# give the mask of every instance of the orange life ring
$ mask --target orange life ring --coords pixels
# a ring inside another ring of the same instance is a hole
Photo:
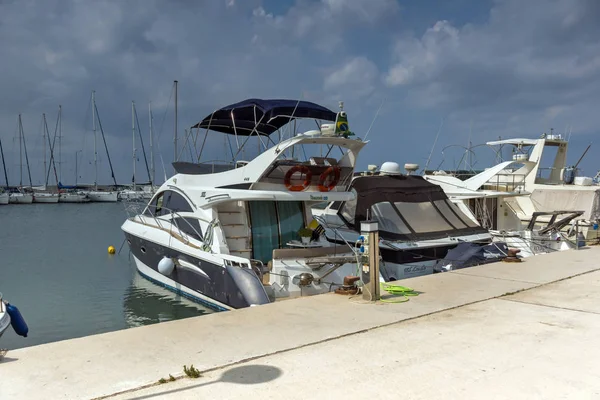
[[[284,183],[288,190],[293,191],[304,191],[310,184],[312,176],[312,172],[307,166],[303,165],[296,165],[288,170],[286,174],[284,179]],[[300,172],[306,175],[306,177],[302,185],[291,185],[291,178],[296,172]]]
[[[338,166],[331,166],[321,174],[319,180],[318,187],[321,192],[327,192],[332,190],[337,184],[340,178],[340,174],[341,170]],[[331,182],[325,187],[325,182],[328,177],[333,174],[333,178]]]

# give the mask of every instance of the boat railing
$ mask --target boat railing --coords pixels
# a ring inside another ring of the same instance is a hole
[[[525,180],[528,174],[504,173],[500,172],[493,177],[484,184],[490,189],[498,191],[503,191],[507,192],[512,191],[518,188],[524,189],[525,185]]]
[[[211,232],[207,232],[205,236],[200,233],[188,220],[177,211],[169,209],[165,207],[160,208],[167,211],[170,216],[170,220],[161,219],[149,210],[150,215],[144,213],[144,217],[151,217],[159,228],[170,233],[171,235],[180,240],[187,245],[193,246],[208,252],[212,243],[212,229],[219,224],[218,220],[209,223],[209,229]],[[224,261],[223,266],[228,265],[252,269],[263,274],[265,268],[263,263],[259,260],[251,259],[250,260],[235,256],[224,254],[220,254]],[[195,238],[203,243],[202,247],[194,245],[190,240],[194,236],[181,229],[177,221],[182,221],[187,224],[197,236]],[[139,214],[132,218],[140,217],[140,222],[143,222]],[[173,225],[177,230],[174,236]],[[210,236],[209,242],[205,239]],[[163,226],[168,222],[168,227]],[[177,216],[179,220],[174,220]],[[153,206],[149,205],[148,209]]]
[[[174,233],[187,245],[191,244],[190,238],[194,236],[182,230],[177,221],[182,221],[187,224],[197,236],[196,239],[204,242],[204,236],[183,216],[177,211],[162,206],[160,210],[165,210],[169,213],[164,215],[171,215],[169,220],[162,219],[153,212],[152,209],[156,205],[148,205],[147,208],[148,213],[142,215],[136,214],[133,219],[139,218],[139,222],[144,222],[142,217],[150,217],[160,229],[167,231],[174,237]],[[173,225],[177,230],[175,233],[173,230]],[[178,220],[174,219],[178,216]],[[164,225],[168,223],[168,227]]]

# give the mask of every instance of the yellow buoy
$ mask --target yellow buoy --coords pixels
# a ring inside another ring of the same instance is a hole
[[[108,249],[108,253],[111,254],[115,254],[115,250],[114,246],[109,246]]]

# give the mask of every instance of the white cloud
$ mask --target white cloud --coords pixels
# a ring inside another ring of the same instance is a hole
[[[541,124],[566,118],[576,121],[585,130],[597,122],[588,117],[580,119],[582,110],[589,108],[589,102],[597,98],[600,87],[600,26],[596,22],[600,16],[600,3],[590,0],[535,0],[524,2],[517,0],[500,0],[495,2],[486,23],[456,26],[445,20],[437,22],[419,37],[409,35],[398,38],[393,55],[394,61],[382,78],[384,83],[394,91],[401,90],[409,96],[412,104],[444,112],[452,118],[463,120],[484,113],[491,115],[497,122],[510,121],[512,116],[525,113],[529,115],[527,129],[544,129]],[[580,106],[565,108],[571,101]]]
[[[420,147],[427,154],[441,118],[445,117],[442,137],[452,140],[468,133],[473,120],[473,133],[486,138],[516,134],[537,135],[550,126],[573,125],[574,133],[589,132],[598,125],[596,106],[600,90],[600,2],[593,0],[496,0],[486,21],[461,25],[437,11],[421,9],[416,15],[405,15],[395,0],[295,0],[289,8],[271,9],[260,0],[204,2],[136,0],[124,2],[93,2],[77,0],[20,1],[0,2],[0,58],[3,63],[0,78],[0,124],[9,128],[0,137],[10,143],[17,113],[23,112],[30,159],[40,159],[40,152],[28,137],[40,139],[36,131],[42,111],[53,121],[58,104],[63,104],[64,154],[72,154],[84,144],[90,148],[90,90],[96,89],[99,109],[119,181],[130,180],[130,102],[135,99],[143,126],[147,123],[147,101],[152,101],[157,133],[163,126],[159,144],[166,162],[170,162],[173,120],[172,80],[179,80],[179,125],[184,129],[217,107],[249,97],[300,97],[336,109],[338,100],[344,100],[354,130],[368,127],[383,97],[387,99],[370,136],[373,140],[361,158],[366,163],[409,157]],[[410,127],[411,150],[385,145],[390,139],[387,132],[401,130],[400,123]],[[405,21],[429,20],[434,13],[439,21],[421,29],[419,34],[407,34]],[[5,146],[13,173],[15,162],[11,146]]]
[[[341,65],[334,71],[325,77],[324,82],[324,90],[329,93],[329,96],[349,98],[353,98],[355,101],[363,97],[370,95],[375,89],[375,83],[378,78],[379,74],[377,66],[365,57],[356,57]]]
[[[345,45],[343,39],[344,33],[352,29],[359,29],[366,26],[376,27],[377,23],[397,16],[400,9],[396,0],[321,0],[316,2],[299,1],[284,14],[275,16],[260,6],[254,9],[253,14],[260,24],[265,24],[268,29],[264,36],[273,35],[269,38],[276,41],[282,38],[300,40],[304,41],[322,52],[331,53],[339,46]]]

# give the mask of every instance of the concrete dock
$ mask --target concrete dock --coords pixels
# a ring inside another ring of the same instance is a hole
[[[400,397],[409,399],[454,398],[574,398],[579,399],[600,398],[600,347],[596,345],[600,326],[600,248],[594,247],[526,258],[522,263],[497,263],[397,282],[421,293],[407,302],[366,304],[357,298],[328,294],[109,333],[10,351],[0,366],[0,399],[179,399],[220,398],[325,399],[366,396],[379,398]],[[158,385],[159,378],[183,377],[183,366],[192,364],[203,374],[194,380],[186,377]]]

